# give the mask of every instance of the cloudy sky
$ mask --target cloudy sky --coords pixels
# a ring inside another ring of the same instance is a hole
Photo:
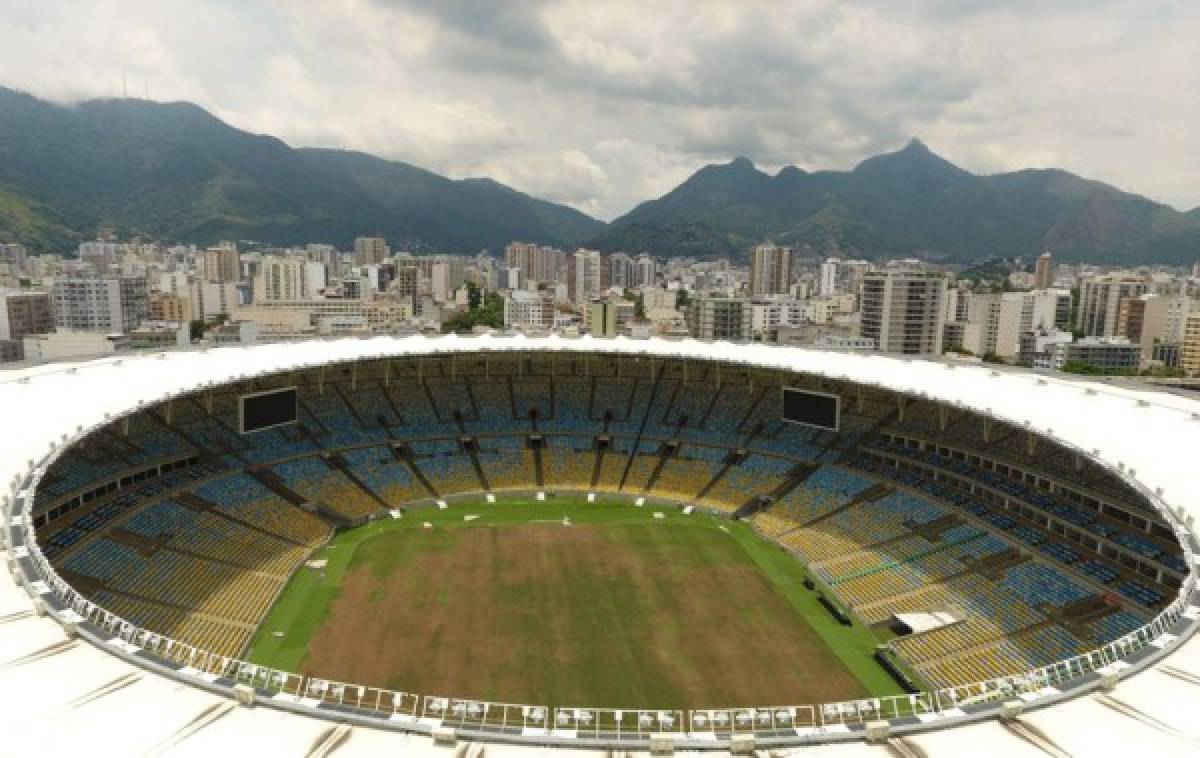
[[[1029,166],[1059,166],[1186,209],[1200,205],[1200,3],[1195,0],[927,0],[733,2],[655,0],[568,2],[427,0],[0,0],[0,83],[62,102],[121,94],[124,71],[130,94],[162,100],[193,100],[240,128],[276,135],[293,145],[350,147],[417,164],[455,177],[486,176],[607,219],[669,189],[701,165],[745,155],[763,167],[848,168],[867,155],[900,147],[913,135],[966,169],[993,172]]]

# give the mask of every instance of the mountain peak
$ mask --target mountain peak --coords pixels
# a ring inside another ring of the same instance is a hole
[[[968,176],[968,173],[930,150],[920,139],[914,137],[900,150],[867,158],[857,165],[853,172],[875,172],[882,171],[890,173],[898,172],[905,173],[919,172],[925,174],[933,173],[944,176]]]
[[[707,166],[658,200],[648,201],[614,222],[596,246],[600,249],[651,249],[663,255],[737,256],[755,242],[770,238],[777,243],[810,250],[817,255],[836,252],[863,257],[910,255],[930,259],[966,261],[984,257],[1015,257],[1053,247],[1064,259],[1122,263],[1194,261],[1200,242],[1200,209],[1184,213],[1059,170],[1022,171],[982,176],[965,171],[936,154],[920,138],[904,139],[890,151],[864,160],[854,170],[805,172],[785,166],[772,177],[743,160]]]
[[[752,170],[756,170],[755,164],[748,158],[744,156],[736,156],[727,166],[730,168],[734,168],[744,170],[748,169]]]

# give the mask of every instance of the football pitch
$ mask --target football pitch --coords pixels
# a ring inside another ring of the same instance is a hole
[[[690,708],[817,703],[900,693],[899,687],[871,657],[878,640],[865,627],[841,627],[803,586],[805,571],[792,557],[742,524],[700,512],[685,516],[677,507],[586,501],[580,497],[552,497],[544,502],[516,497],[489,504],[457,502],[446,510],[418,509],[337,535],[314,559],[328,561],[322,569],[302,568],[292,579],[255,636],[247,656],[252,662],[324,678],[429,695],[540,705],[630,708]]]

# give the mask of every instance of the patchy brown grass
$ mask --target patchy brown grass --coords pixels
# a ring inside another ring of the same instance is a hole
[[[522,703],[624,707],[693,707],[824,702],[865,696],[866,691],[731,537],[715,529],[636,524],[563,527],[554,523],[513,526],[401,531],[383,535],[362,546],[326,618],[311,641],[303,670],[312,675],[422,693]]]

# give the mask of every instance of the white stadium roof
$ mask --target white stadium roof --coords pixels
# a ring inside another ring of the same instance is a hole
[[[971,365],[906,360],[878,355],[831,353],[780,347],[693,341],[447,336],[326,341],[175,352],[24,369],[0,374],[0,494],[10,495],[32,466],[82,430],[165,397],[246,377],[357,359],[525,349],[710,359],[801,371],[935,399],[995,416],[1053,437],[1120,471],[1158,498],[1190,531],[1200,510],[1200,402],[1171,394]],[[149,753],[179,755],[336,756],[449,754],[426,736],[346,724],[267,707],[240,708],[229,696],[196,688],[110,654],[79,637],[68,637],[53,615],[38,615],[29,594],[5,572],[0,573],[0,754],[119,756]],[[1012,720],[992,719],[893,737],[885,742],[840,742],[789,749],[809,755],[938,755],[1081,756],[1116,754],[1200,755],[1200,642],[1194,638],[1135,674],[1123,676],[1111,692],[1098,690],[1025,713]],[[543,748],[488,744],[487,755],[527,754]]]

